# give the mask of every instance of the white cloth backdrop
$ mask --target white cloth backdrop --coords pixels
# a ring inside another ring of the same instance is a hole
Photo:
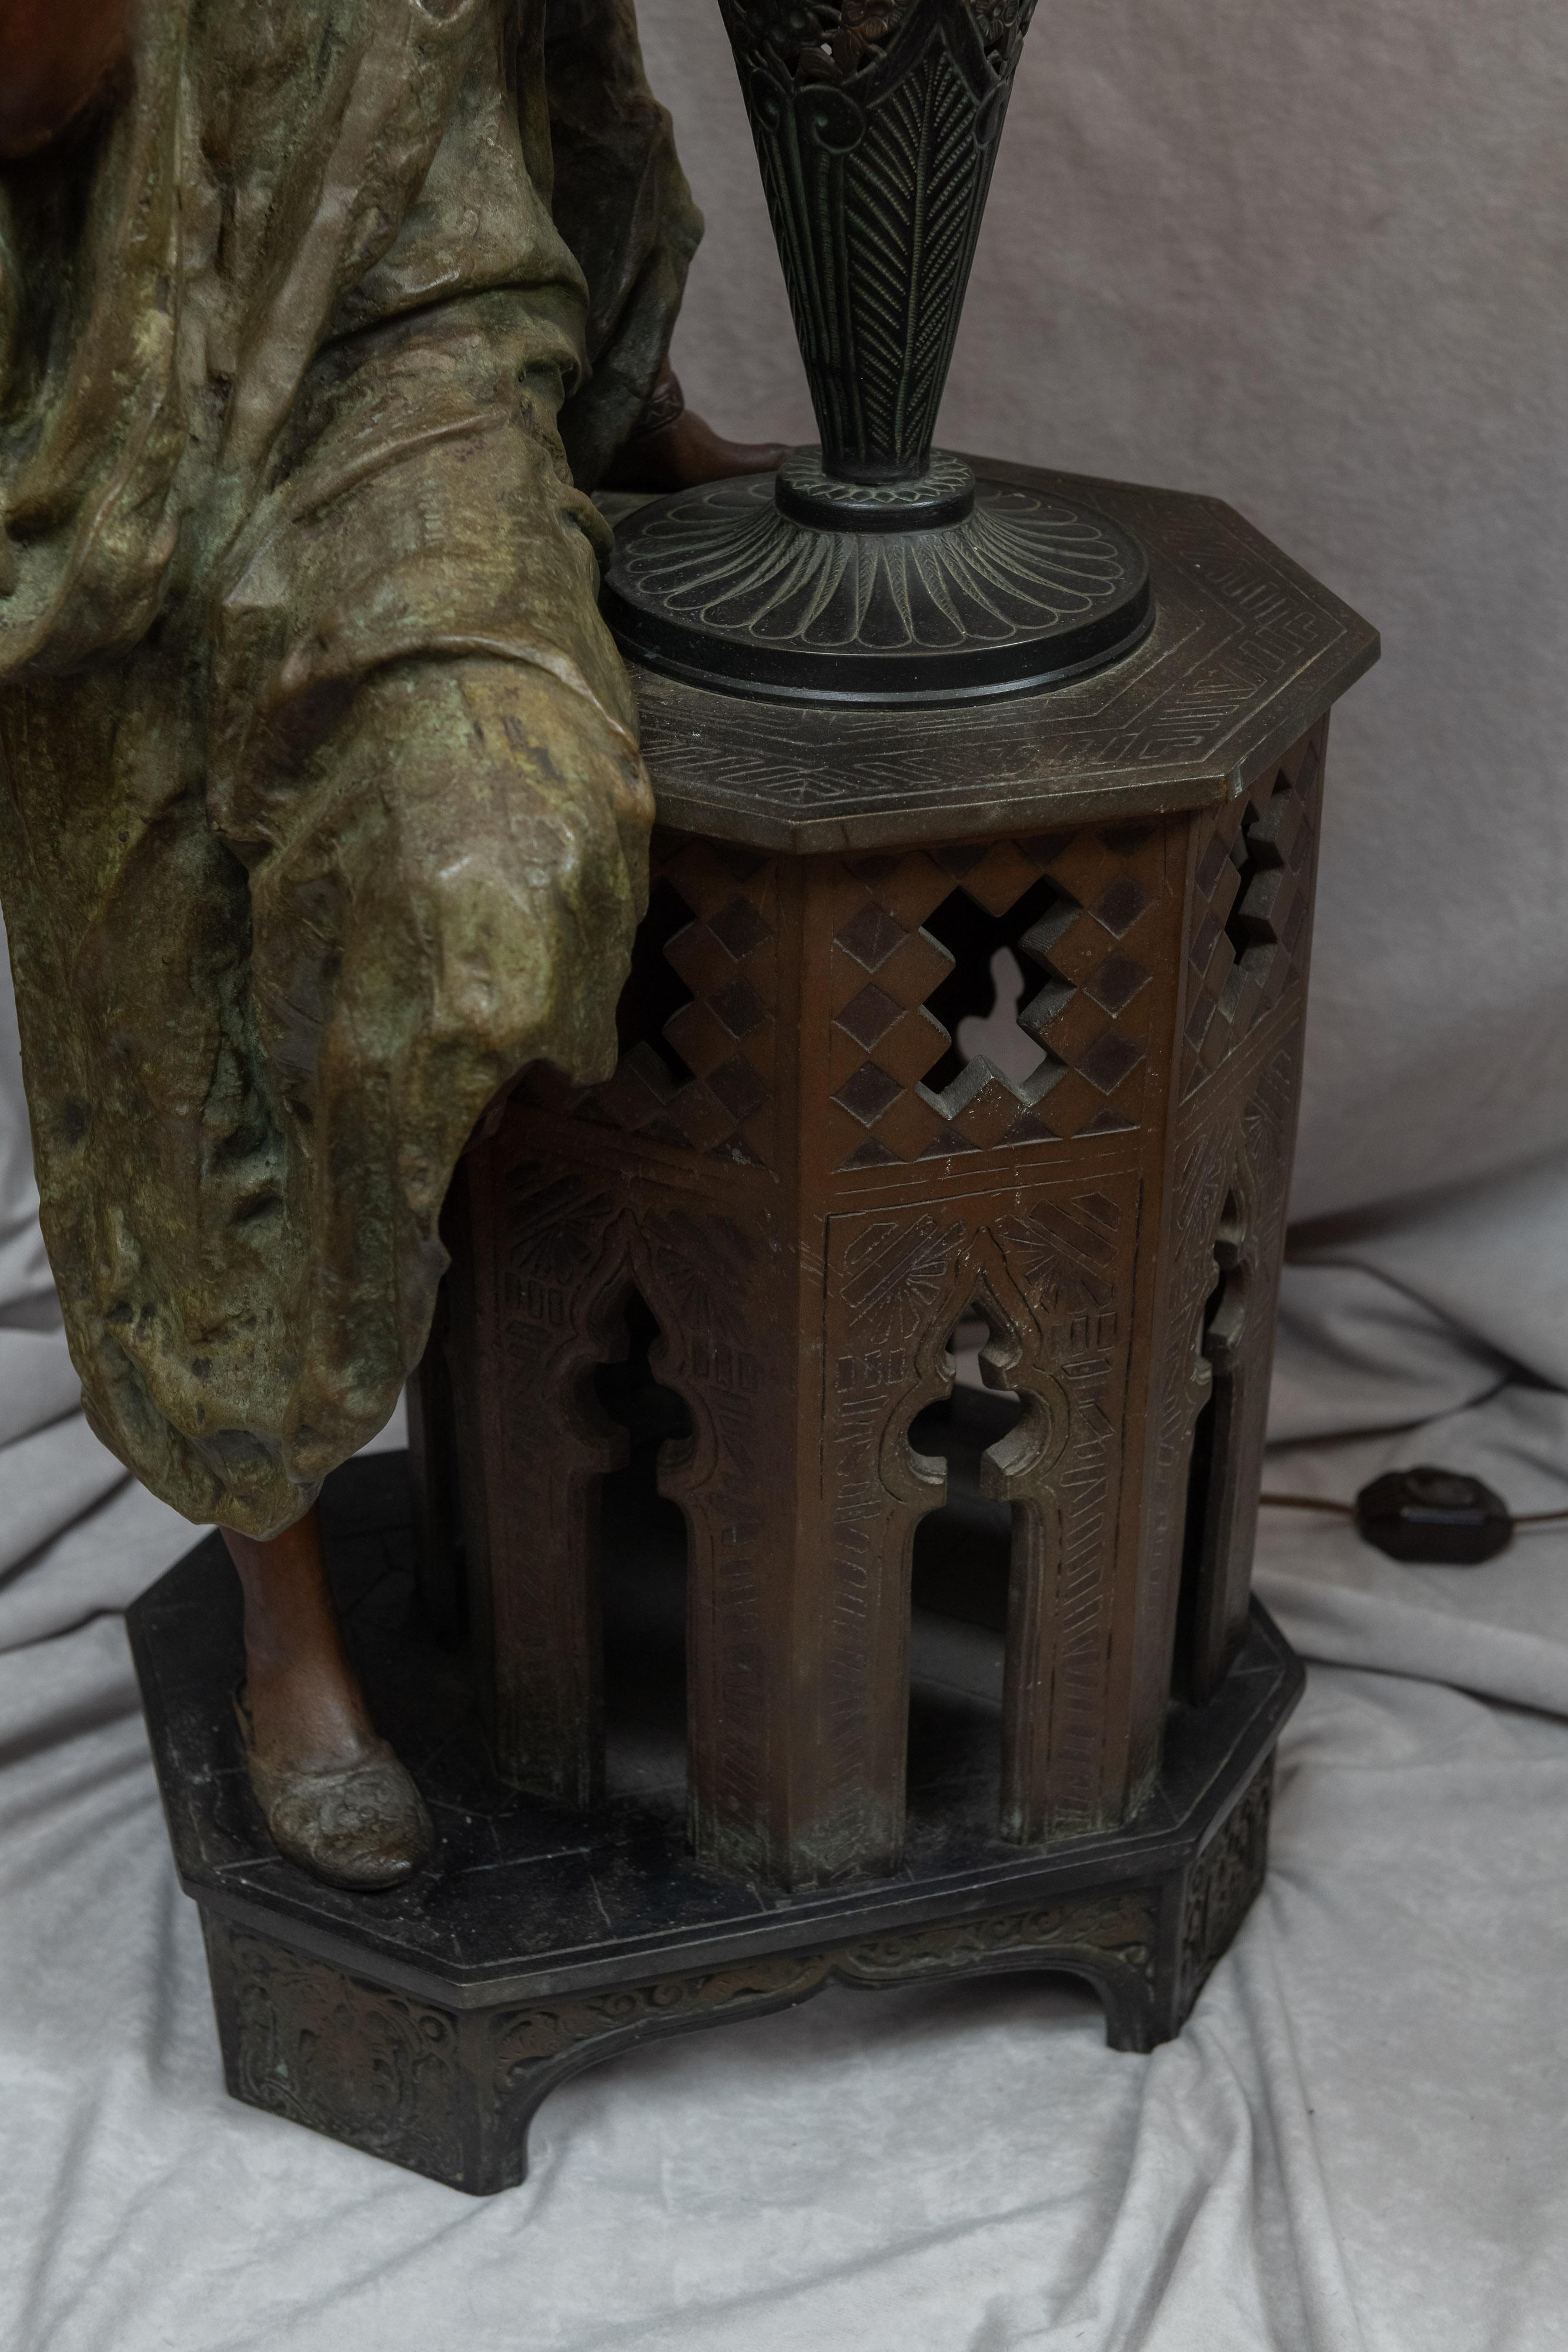
[[[37,1236],[14,1044],[4,1045],[0,1097],[0,2342],[18,2352],[1524,2352],[1568,2343],[1568,1539],[1543,1531],[1479,1572],[1397,1569],[1334,1522],[1270,1515],[1258,1582],[1314,1666],[1287,1742],[1270,1886],[1180,2042],[1145,2060],[1107,2053],[1094,2004],[1069,1986],[825,1999],[803,2012],[661,2047],[582,2078],[543,2108],[527,2187],[480,2205],[225,2100],[194,1915],[173,1885],[118,1611],[189,1538],[95,1446],[78,1415]],[[1564,621],[1568,26],[1558,0],[1153,0],[1054,1],[1026,50],[944,421],[948,442],[1223,493],[1383,626],[1385,659],[1335,719],[1295,1247],[1275,1391],[1276,1479],[1343,1496],[1382,1465],[1433,1458],[1489,1475],[1520,1510],[1568,1503],[1568,683]],[[712,0],[644,0],[646,44],[711,224],[676,352],[692,397],[729,431],[810,430],[732,74]]]

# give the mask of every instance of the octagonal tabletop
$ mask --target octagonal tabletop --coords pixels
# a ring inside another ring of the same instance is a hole
[[[976,471],[1092,502],[1139,537],[1149,557],[1156,608],[1153,630],[1134,655],[1092,677],[1047,691],[931,710],[822,706],[715,692],[648,669],[634,668],[643,743],[662,823],[681,831],[795,855],[986,837],[1027,826],[1108,823],[1218,803],[1239,793],[1378,658],[1374,628],[1219,499],[972,458]]]

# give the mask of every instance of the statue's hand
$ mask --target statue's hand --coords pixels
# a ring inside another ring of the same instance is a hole
[[[14,160],[38,150],[66,128],[88,105],[125,51],[129,26],[130,0],[0,0],[0,160]]]
[[[667,492],[741,475],[776,471],[789,453],[788,446],[776,444],[739,444],[724,439],[700,416],[686,407],[678,382],[667,362],[632,436],[621,448],[604,478],[603,488],[629,491]]]
[[[279,1092],[317,1154],[336,1135],[344,1170],[402,1162],[407,1198],[429,1192],[436,1207],[452,1161],[486,1105],[530,1060],[546,1059],[581,1080],[607,1077],[615,1061],[615,1011],[645,892],[652,796],[632,738],[590,698],[531,662],[474,658],[400,664],[365,680],[314,786],[271,805],[272,851],[252,865],[252,983],[260,1034]]]

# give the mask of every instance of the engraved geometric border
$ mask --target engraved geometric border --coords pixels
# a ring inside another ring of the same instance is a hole
[[[1245,778],[1284,751],[1377,658],[1377,633],[1221,501],[977,460],[979,470],[1089,499],[1143,540],[1155,574],[1157,622],[1143,650],[1098,676],[1047,693],[912,715],[849,707],[827,709],[718,694],[642,670],[634,672],[645,755],[664,823],[797,853],[1006,834],[1071,822],[1097,823],[1224,802]]]

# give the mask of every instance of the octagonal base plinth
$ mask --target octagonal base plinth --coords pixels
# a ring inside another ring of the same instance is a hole
[[[404,1457],[381,1454],[353,1462],[329,1482],[323,1510],[333,1580],[374,1714],[420,1780],[441,1839],[438,1863],[405,1889],[369,1897],[322,1886],[272,1853],[249,1794],[230,1700],[242,1664],[238,1592],[215,1536],[188,1553],[131,1612],[132,1643],[179,1873],[203,1913],[228,2084],[233,2095],[474,2194],[490,2193],[522,2179],[528,2117],[557,2082],[648,2038],[795,2005],[831,1982],[866,1988],[1004,1972],[1071,1971],[1099,1990],[1113,2047],[1144,2051],[1176,2033],[1261,1883],[1275,1740],[1303,1682],[1301,1666],[1260,1609],[1237,1666],[1207,1708],[1173,1708],[1161,1778],[1147,1805],[1122,1830],[1048,1849],[1010,1846],[997,1835],[996,1715],[981,1629],[926,1612],[916,1616],[907,1865],[897,1876],[794,1897],[726,1880],[697,1865],[685,1843],[680,1729],[681,1567],[653,1527],[642,1551],[626,1549],[605,1600],[612,1796],[591,1813],[522,1796],[491,1773],[472,1710],[465,1657],[434,1638],[416,1601]]]

